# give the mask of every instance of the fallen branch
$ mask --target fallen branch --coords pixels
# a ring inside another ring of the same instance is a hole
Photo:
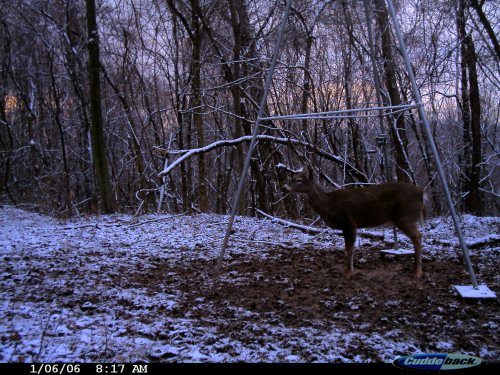
[[[483,248],[481,247],[490,246],[499,246],[500,244],[500,235],[496,234],[494,234],[481,238],[479,238],[471,241],[467,241],[467,246],[472,249]]]
[[[169,216],[165,216],[158,218],[141,221],[134,223],[132,223],[128,226],[131,228],[146,224],[154,222],[162,221],[168,219],[174,218],[186,215],[186,213],[180,213],[182,214],[178,214]]]
[[[164,216],[157,218],[143,221],[133,220],[135,219],[130,220],[122,221],[115,223],[100,223],[86,224],[75,226],[69,226],[61,228],[64,230],[73,230],[78,229],[91,228],[100,229],[108,227],[124,226],[125,225],[131,228],[150,223],[155,222],[161,221],[174,218],[181,216],[186,215],[186,213],[177,214],[168,216]]]
[[[256,139],[260,142],[272,142],[286,145],[291,144],[299,145],[305,147],[320,156],[328,160],[330,160],[340,164],[354,177],[363,182],[367,181],[366,175],[342,158],[332,154],[306,142],[291,138],[285,138],[266,135],[258,135]],[[169,173],[183,162],[195,155],[208,152],[217,148],[231,146],[251,141],[252,136],[244,136],[236,139],[217,141],[206,146],[200,148],[185,150],[177,150],[173,151],[162,149],[158,147],[154,148],[158,151],[170,154],[182,154],[182,155],[158,174],[159,179]]]
[[[77,226],[72,226],[64,227],[61,229],[66,230],[72,230],[77,229],[90,228],[101,229],[100,225],[102,226],[104,225],[99,223],[95,223],[93,224],[85,224]],[[108,226],[116,226],[116,224],[114,225],[105,225]]]
[[[384,240],[385,238],[384,234],[379,233],[368,230],[359,230],[358,233],[359,236],[365,238],[373,239],[378,240]]]
[[[273,222],[277,222],[287,227],[290,227],[298,229],[307,233],[315,234],[319,234],[325,231],[324,229],[315,228],[303,225],[302,225],[288,221],[272,216],[258,209],[256,209],[257,212],[263,216],[270,219]]]
[[[239,238],[233,238],[232,241],[248,243],[256,244],[260,244],[278,246],[283,246],[283,243],[280,243],[262,240],[251,240]]]
[[[500,245],[500,235],[496,234],[494,234],[481,238],[469,240],[466,240],[466,246],[470,249],[477,249],[487,247],[496,247]],[[436,239],[431,242],[437,244],[444,246],[456,248],[460,248],[459,242],[446,239]]]
[[[328,230],[339,236],[343,236],[342,232],[339,230],[314,228],[309,226],[302,225],[289,221],[272,216],[258,209],[255,209],[258,213],[274,222],[279,223],[287,227],[291,227],[303,231],[307,233],[314,234],[318,235]],[[376,232],[365,230],[367,231],[362,230],[358,232],[358,236],[368,238],[379,240],[384,240],[384,235]]]

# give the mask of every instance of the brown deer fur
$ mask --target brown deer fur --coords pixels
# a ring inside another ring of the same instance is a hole
[[[414,274],[417,279],[421,278],[422,271],[421,252],[421,240],[422,236],[416,223],[423,218],[424,202],[424,191],[413,184],[405,183],[386,183],[360,188],[345,188],[325,193],[313,180],[309,169],[305,168],[303,172],[297,174],[284,186],[288,191],[304,195],[311,206],[321,217],[329,227],[342,230],[344,236],[347,259],[345,277],[350,280],[354,274],[353,261],[353,250],[355,242],[357,229],[376,226],[391,223],[409,237],[413,244],[415,252]]]

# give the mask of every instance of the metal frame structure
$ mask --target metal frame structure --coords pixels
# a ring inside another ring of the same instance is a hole
[[[451,216],[453,221],[464,259],[472,284],[471,288],[466,286],[466,290],[481,291],[485,292],[480,297],[491,297],[495,298],[495,294],[484,285],[479,286],[471,262],[468,250],[460,227],[459,218],[454,206],[445,175],[424,108],[399,23],[392,0],[386,0],[386,2],[411,84],[412,91],[415,102],[409,104],[394,106],[381,106],[380,92],[377,92],[377,100],[378,106],[373,108],[364,108],[323,112],[278,116],[263,116],[277,60],[279,55],[287,20],[291,6],[292,0],[287,0],[284,13],[282,17],[277,40],[265,83],[264,91],[255,123],[251,141],[238,187],[234,200],[229,221],[216,267],[217,274],[220,270],[238,208],[238,204],[246,181],[251,158],[254,150],[261,121],[266,120],[293,120],[316,119],[339,119],[365,117],[378,117],[382,132],[383,128],[382,117],[395,114],[417,108],[423,129],[430,147]],[[376,85],[380,88],[380,83],[374,62],[373,47],[373,40],[367,6],[367,0],[364,0],[365,12],[368,26],[371,53]],[[455,286],[456,290],[464,297],[478,298],[478,295],[467,295],[461,292],[465,286]],[[363,116],[359,113],[368,113]]]
[[[372,117],[378,117],[382,111],[385,116],[393,115],[412,109],[418,108],[418,104],[403,104],[405,105],[372,107],[366,108],[358,108],[346,110],[339,110],[323,112],[288,115],[270,116],[260,118],[260,120],[293,120],[316,119],[344,119],[349,118]],[[377,112],[370,115],[364,115],[354,114],[360,112]]]

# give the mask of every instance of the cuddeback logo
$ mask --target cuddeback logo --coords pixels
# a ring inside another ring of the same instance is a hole
[[[462,369],[477,366],[482,363],[481,359],[477,357],[467,355],[455,354],[440,354],[419,354],[400,358],[395,360],[393,364],[401,368],[405,368],[423,370],[449,370]]]

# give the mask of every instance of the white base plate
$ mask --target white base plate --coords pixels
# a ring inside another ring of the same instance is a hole
[[[395,249],[389,249],[385,250],[381,250],[380,252],[384,254],[399,255],[405,255],[414,254],[414,252],[413,250]]]
[[[482,285],[478,285],[478,289],[474,289],[473,285],[461,286],[455,285],[454,287],[459,294],[460,294],[462,298],[496,298],[496,293],[491,290],[484,284],[480,284]]]

